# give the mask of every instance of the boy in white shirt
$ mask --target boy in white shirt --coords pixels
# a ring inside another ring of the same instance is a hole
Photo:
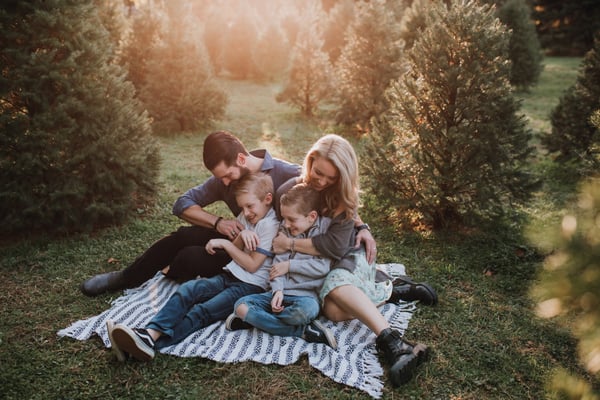
[[[155,350],[178,343],[192,333],[217,321],[225,319],[233,310],[235,302],[243,296],[262,292],[268,288],[269,271],[272,261],[268,251],[277,232],[279,224],[272,206],[273,196],[273,183],[271,177],[262,173],[251,173],[241,178],[235,186],[236,200],[242,210],[237,219],[245,228],[231,241],[224,239],[211,239],[206,246],[208,254],[214,254],[221,249],[228,253],[233,260],[223,268],[224,272],[211,278],[188,281],[182,284],[153,319],[146,325],[145,329],[128,327],[121,324],[114,325],[111,320],[106,322],[113,351],[121,362],[125,360],[125,353],[138,360],[149,361],[154,358]]]

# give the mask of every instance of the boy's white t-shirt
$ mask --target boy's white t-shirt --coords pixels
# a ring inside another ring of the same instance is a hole
[[[254,225],[247,221],[241,212],[236,219],[243,224],[244,229],[252,230],[258,235],[259,241],[258,247],[271,252],[272,242],[278,232],[279,224],[274,210],[272,207],[263,218]],[[263,263],[256,272],[252,273],[248,272],[234,261],[232,261],[223,268],[230,272],[238,279],[244,282],[259,286],[266,290],[268,289],[269,271],[272,264],[272,257],[267,257]],[[245,253],[250,253],[248,250],[244,249]]]

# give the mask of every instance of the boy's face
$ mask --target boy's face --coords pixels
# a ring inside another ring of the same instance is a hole
[[[272,198],[272,194],[268,194],[262,201],[254,193],[240,193],[236,198],[237,203],[242,209],[243,214],[248,221],[252,224],[255,224],[266,215],[271,207]]]
[[[293,205],[281,205],[281,213],[284,223],[284,225],[288,230],[292,236],[296,236],[307,231],[314,223],[317,217],[317,212],[313,210],[308,215],[304,215],[298,212]]]

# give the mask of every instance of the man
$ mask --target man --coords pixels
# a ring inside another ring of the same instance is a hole
[[[176,231],[154,243],[130,265],[122,271],[116,271],[100,274],[86,280],[81,286],[81,290],[85,295],[94,296],[110,291],[115,291],[138,286],[152,277],[159,271],[169,267],[165,276],[176,279],[189,280],[198,276],[211,277],[221,273],[223,267],[232,259],[225,251],[212,255],[206,253],[205,246],[208,241],[215,238],[225,238],[233,240],[243,228],[235,218],[242,210],[237,204],[232,186],[243,176],[253,172],[264,172],[271,176],[275,190],[287,180],[300,174],[300,166],[274,158],[264,149],[248,152],[240,140],[230,133],[223,130],[209,134],[204,142],[203,157],[204,165],[214,175],[202,184],[187,191],[173,205],[173,214],[193,225],[181,227]],[[203,208],[217,201],[224,201],[231,211],[234,217],[227,219],[210,214]],[[277,198],[273,204],[278,204]]]

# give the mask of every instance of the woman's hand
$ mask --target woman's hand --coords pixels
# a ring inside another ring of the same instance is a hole
[[[290,261],[281,261],[283,262],[276,263],[272,265],[270,269],[269,276],[270,280],[272,280],[279,276],[283,276],[289,272],[290,265]]]
[[[275,238],[272,243],[272,249],[275,254],[280,254],[284,253],[289,250],[290,250],[289,245],[291,239],[286,236],[283,232],[279,232],[277,236]]]
[[[282,307],[283,299],[283,292],[280,290],[275,292],[274,291],[271,303],[272,308],[272,312],[277,313],[281,313],[284,309],[283,305]]]
[[[377,253],[376,243],[369,229],[362,229],[356,234],[355,248],[360,247],[361,242],[364,242],[366,251],[366,257],[369,264],[371,264],[375,261]]]
[[[240,238],[242,241],[246,249],[251,251],[255,251],[259,244],[259,239],[258,235],[254,232],[249,230],[244,230],[239,233]]]

